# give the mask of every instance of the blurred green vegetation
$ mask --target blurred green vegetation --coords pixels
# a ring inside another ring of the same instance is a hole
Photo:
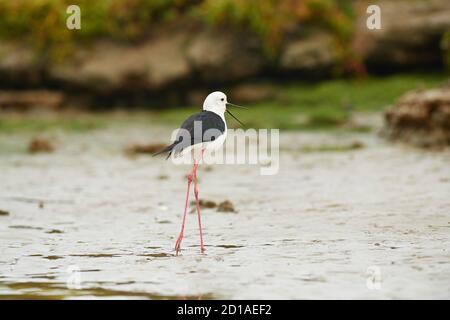
[[[212,25],[249,30],[260,36],[263,41],[266,52],[271,55],[275,54],[284,36],[300,23],[305,26],[321,26],[336,35],[336,51],[343,52],[346,42],[351,36],[353,20],[351,0],[306,0],[302,1],[280,0],[135,0],[13,0],[0,0],[0,38],[27,40],[41,53],[48,53],[53,59],[60,60],[68,56],[76,42],[84,42],[101,37],[105,37],[128,41],[134,41],[143,36],[159,24],[187,17]],[[80,5],[82,20],[82,29],[72,32],[66,28],[67,7],[73,4]]]
[[[314,26],[325,28],[336,36],[336,44],[342,51],[345,47],[346,41],[350,40],[353,28],[353,14],[352,1],[348,0],[313,0],[297,1],[283,0],[279,1],[275,0],[247,1],[233,0],[207,0],[202,2],[193,12],[198,16],[211,24],[226,25],[235,26],[239,28],[243,26],[253,31],[263,39],[266,51],[270,55],[274,55],[277,49],[282,42],[284,36],[294,29],[299,23],[306,27]]]
[[[450,31],[447,31],[444,35],[442,41],[441,46],[443,50],[444,57],[444,62],[448,70],[450,70]]]
[[[443,84],[449,78],[444,74],[420,74],[402,74],[385,77],[378,77],[370,76],[363,79],[335,79],[312,84],[302,82],[283,84],[276,87],[277,93],[276,97],[270,100],[249,105],[250,110],[234,110],[235,114],[250,128],[276,128],[294,130],[319,130],[338,129],[364,131],[371,129],[366,127],[351,126],[349,122],[354,112],[368,112],[381,111],[394,102],[397,98],[408,90],[429,88]],[[175,125],[180,123],[190,114],[194,112],[199,108],[185,108],[173,110],[166,110],[158,113],[158,117],[161,121]],[[236,126],[236,122],[231,117],[228,121],[229,126]]]
[[[351,125],[351,117],[356,112],[379,112],[383,110],[405,92],[414,89],[423,89],[438,86],[449,80],[445,74],[418,74],[407,74],[384,77],[368,77],[362,80],[348,79],[337,79],[311,84],[300,82],[275,85],[276,96],[270,100],[246,105],[250,110],[234,110],[234,114],[245,123],[247,128],[277,128],[287,130],[340,130],[363,131],[371,130],[371,127]],[[75,132],[83,132],[111,127],[131,126],[144,127],[162,125],[177,127],[191,114],[200,111],[198,107],[186,107],[182,108],[166,109],[159,111],[148,111],[93,113],[63,113],[49,115],[19,114],[3,114],[0,120],[0,133],[14,133],[18,132],[39,133],[60,130]],[[237,123],[230,117],[227,124],[231,127],[238,127]]]

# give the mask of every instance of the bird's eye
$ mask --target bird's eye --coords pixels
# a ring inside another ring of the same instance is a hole
[[[224,98],[221,98],[221,101],[224,101]]]

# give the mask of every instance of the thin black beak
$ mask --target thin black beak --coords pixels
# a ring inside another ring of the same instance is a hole
[[[236,117],[235,117],[227,108],[226,111],[231,116],[243,127],[246,126]],[[229,106],[238,108],[243,109],[248,109],[248,108],[241,106],[237,105],[227,102],[226,101],[226,105]]]
[[[227,102],[226,103],[227,107],[228,105],[234,107],[243,109],[247,109],[249,108],[245,107],[234,104]]]
[[[245,125],[236,117],[227,109],[226,112],[236,120],[240,125],[244,127]]]

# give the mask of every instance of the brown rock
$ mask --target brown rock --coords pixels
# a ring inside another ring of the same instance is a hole
[[[215,208],[217,207],[217,203],[213,201],[209,200],[199,199],[199,207],[203,209],[204,208]],[[191,201],[191,206],[195,206],[196,205],[195,201]]]
[[[331,35],[324,33],[314,33],[307,37],[291,40],[287,43],[280,60],[280,68],[287,71],[308,71],[320,69],[321,70],[330,68],[337,62],[337,57],[333,49],[333,39]]]
[[[9,214],[9,212],[4,210],[0,210],[0,216],[8,216]]]
[[[217,211],[220,212],[236,212],[234,208],[234,205],[228,200],[226,200],[222,202],[218,205]]]
[[[450,30],[450,0],[422,0],[418,1],[402,0],[382,0],[375,3],[381,7],[381,30],[369,30],[366,25],[366,20],[368,16],[366,12],[367,6],[372,3],[368,1],[358,0],[357,17],[354,51],[363,58],[369,66],[412,66],[438,64],[442,64],[442,55],[440,45],[441,39],[444,33]]]
[[[149,89],[158,90],[174,82],[188,77],[190,73],[190,68],[183,53],[183,47],[188,35],[183,33],[170,34],[172,35],[163,34],[153,37],[138,45],[132,46],[110,41],[98,42],[88,49],[83,49],[72,62],[62,65],[54,65],[51,70],[52,77],[67,82],[74,82],[80,85],[86,85],[102,92],[110,92],[116,89],[135,90]]]
[[[154,144],[135,144],[130,146],[125,149],[125,153],[128,155],[147,154],[153,154],[159,151],[168,145],[157,143]]]
[[[6,110],[10,109],[18,111],[27,111],[33,109],[55,109],[60,108],[64,100],[64,95],[60,92],[44,90],[25,90],[23,91],[0,91],[0,109]]]
[[[51,142],[43,138],[35,138],[30,141],[28,148],[29,153],[49,153],[53,152],[55,148],[54,147],[51,143]]]
[[[0,83],[7,84],[8,87],[15,86],[21,87],[41,85],[44,79],[42,70],[45,70],[46,65],[44,61],[46,60],[45,57],[36,57],[36,50],[31,46],[19,40],[15,41],[6,41],[3,38],[0,42]]]
[[[0,41],[0,70],[4,72],[10,71],[11,72],[26,72],[34,68],[34,57],[32,48],[18,43]]]
[[[262,54],[260,41],[255,37],[249,37],[231,32],[226,32],[222,30],[215,29],[213,30],[204,30],[197,34],[189,43],[186,50],[187,57],[194,70],[203,80],[224,81],[235,80],[255,75],[261,72],[265,61]]]
[[[437,89],[408,92],[397,101],[397,103],[387,110],[385,114],[386,126],[385,133],[390,139],[405,141],[415,145],[427,147],[440,146],[450,146],[450,84],[442,88]]]

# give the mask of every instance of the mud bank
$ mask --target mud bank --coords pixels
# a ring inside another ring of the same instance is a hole
[[[28,155],[24,147],[29,139],[27,135],[1,136],[0,143],[3,151],[0,156],[0,209],[10,214],[0,216],[0,298],[93,298],[110,297],[156,299],[185,298],[301,298],[370,298],[381,299],[404,298],[450,298],[450,256],[448,250],[450,242],[450,155],[449,151],[427,152],[395,145],[387,145],[366,134],[339,134],[286,133],[281,135],[280,172],[273,176],[260,176],[258,167],[247,165],[220,165],[199,169],[200,197],[217,202],[230,199],[237,212],[228,213],[206,208],[202,210],[206,255],[199,254],[196,216],[189,213],[181,257],[174,257],[174,243],[179,230],[186,183],[184,179],[188,168],[146,156],[128,157],[122,150],[131,143],[152,142],[150,136],[168,137],[167,129],[126,129],[121,130],[102,130],[87,134],[57,134],[55,151],[50,154]],[[348,145],[356,141],[360,143],[358,148],[323,148],[323,146]]]

